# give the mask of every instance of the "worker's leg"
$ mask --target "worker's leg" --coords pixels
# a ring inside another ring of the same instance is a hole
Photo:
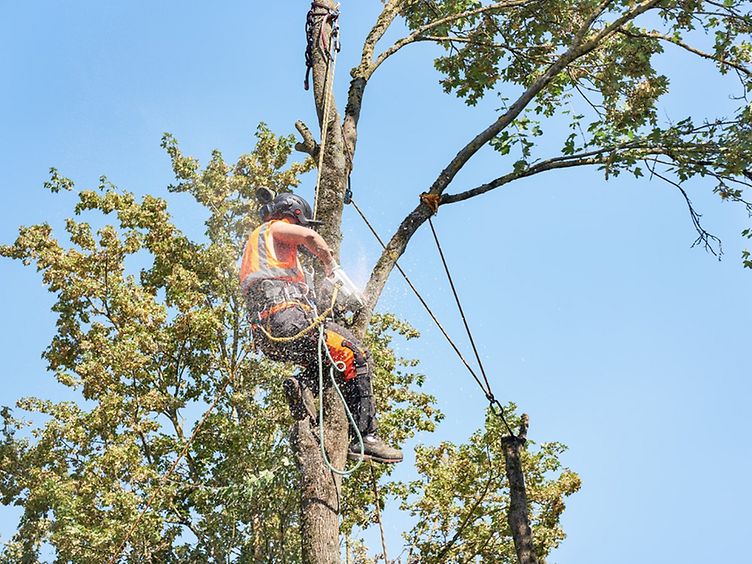
[[[346,401],[363,441],[363,457],[379,462],[390,463],[402,461],[402,454],[400,450],[389,447],[377,436],[375,405],[372,386],[373,365],[370,352],[354,337],[350,331],[339,325],[327,322],[326,329],[327,345],[334,361],[343,364],[341,388]],[[359,441],[355,440],[350,444],[349,455],[353,458],[359,458],[361,445]]]
[[[316,352],[318,332],[315,328],[309,331],[299,338],[292,341],[285,340],[298,334],[310,326],[313,320],[311,312],[301,306],[295,305],[275,312],[265,319],[262,326],[264,330],[254,330],[254,337],[263,352],[271,359],[284,362],[289,362],[303,366],[312,366],[316,361]],[[283,339],[278,342],[274,339]]]
[[[372,364],[370,352],[364,347],[360,343],[349,330],[335,323],[327,323],[326,330],[327,345],[334,361],[344,364],[341,387],[349,408],[362,435],[376,434],[375,406],[372,388]]]
[[[260,349],[271,359],[283,362],[289,362],[303,367],[303,372],[296,377],[286,379],[283,383],[283,389],[292,417],[298,421],[308,417],[316,419],[316,409],[311,397],[305,393],[304,387],[308,387],[315,392],[317,388],[317,380],[311,372],[317,365],[318,331],[315,327],[299,338],[291,341],[287,339],[300,333],[311,325],[313,318],[310,311],[301,306],[294,306],[275,311],[264,320],[263,329],[254,329],[254,337]]]

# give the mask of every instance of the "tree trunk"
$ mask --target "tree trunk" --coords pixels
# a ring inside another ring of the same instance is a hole
[[[520,453],[526,442],[528,423],[527,415],[523,414],[519,432],[516,437],[510,436],[502,438],[502,443],[505,460],[506,472],[509,484],[510,494],[510,504],[507,517],[518,559],[519,564],[537,564],[537,560],[535,555],[531,527],[529,522],[526,489],[521,464]]]
[[[301,525],[303,562],[307,564],[331,564],[340,562],[339,523],[341,478],[329,470],[322,458],[319,441],[319,429],[306,419],[296,424],[293,430],[292,443],[301,477]],[[321,176],[316,200],[316,218],[324,223],[318,230],[338,259],[341,240],[341,223],[344,198],[351,162],[345,147],[339,113],[333,95],[328,102],[328,131],[325,139],[321,139],[317,148],[304,137],[309,153],[318,161],[318,151],[323,148],[323,161],[319,172]],[[334,467],[340,469],[345,467],[348,442],[348,426],[344,410],[334,389],[330,386],[323,389],[325,448]],[[327,43],[332,29],[332,20],[326,15],[315,16],[313,28],[312,63],[313,92],[320,127],[322,131],[327,93],[332,91],[333,73],[327,55],[320,47],[321,29],[324,25],[323,37]],[[334,9],[336,5],[329,0],[318,0],[319,4]],[[303,133],[307,129],[300,123],[297,128]]]
[[[296,424],[293,430],[292,443],[301,477],[300,489],[301,511],[301,541],[303,562],[307,564],[334,564],[340,562],[339,536],[339,519],[340,503],[339,494],[341,483],[341,478],[327,469],[322,458],[319,443],[319,429],[307,418]],[[344,452],[340,453],[339,445],[332,446],[329,432],[333,428],[332,420],[337,418],[332,416],[342,412],[341,406],[336,410],[331,410],[333,397],[329,388],[324,398],[326,416],[325,423],[327,450],[333,464],[341,468],[344,461]]]

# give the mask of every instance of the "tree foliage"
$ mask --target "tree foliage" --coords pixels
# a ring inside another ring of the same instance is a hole
[[[58,240],[49,224],[22,227],[15,243],[0,247],[0,255],[35,265],[48,289],[56,296],[57,331],[43,356],[58,382],[79,394],[79,400],[60,402],[36,398],[21,399],[14,408],[4,407],[0,447],[0,499],[23,509],[16,535],[3,547],[3,562],[34,561],[51,552],[57,562],[104,562],[117,553],[125,536],[131,534],[124,556],[130,562],[159,561],[300,561],[298,475],[288,443],[290,417],[279,385],[293,367],[268,362],[254,351],[238,284],[236,262],[248,231],[255,226],[256,209],[251,190],[260,183],[287,191],[310,166],[309,161],[288,163],[293,141],[259,127],[256,148],[229,166],[216,151],[206,167],[182,154],[176,141],[167,134],[162,142],[171,159],[177,182],[169,190],[193,196],[206,230],[191,237],[173,222],[164,199],[149,195],[140,199],[102,179],[97,189],[79,191],[73,218],[66,221],[67,241]],[[432,431],[442,417],[431,396],[419,390],[424,377],[414,372],[416,362],[394,356],[392,339],[418,336],[410,326],[391,315],[374,316],[368,338],[377,366],[375,384],[382,434],[400,444],[420,431]],[[373,523],[375,502],[367,467],[344,486],[345,510],[344,532],[351,535]],[[430,483],[403,485],[379,470],[384,496],[417,495]],[[75,189],[72,182],[53,170],[47,186],[52,192]],[[440,470],[441,459],[424,461],[423,473],[440,472],[450,481],[463,469]],[[530,475],[541,474],[544,466],[533,463]],[[503,484],[494,484],[495,495],[503,496]]]
[[[445,205],[469,199],[534,175],[576,167],[598,167],[607,178],[624,173],[662,181],[677,189],[686,202],[699,245],[716,255],[722,254],[721,242],[704,227],[690,197],[690,190],[703,182],[723,199],[740,203],[752,214],[752,206],[745,194],[752,178],[752,111],[748,98],[752,84],[750,65],[752,55],[750,2],[738,0],[402,0],[389,0],[365,42],[360,64],[354,69],[345,127],[360,115],[363,93],[381,66],[400,51],[418,43],[434,43],[440,48],[434,61],[443,89],[464,101],[474,112],[490,114],[486,126],[469,139],[458,143],[457,151],[424,190]],[[672,91],[673,72],[712,74],[714,66],[718,92],[730,101],[721,112],[709,103],[681,115],[664,106],[668,93],[680,98],[681,92]],[[407,215],[391,239],[368,285],[372,295],[378,296],[397,259],[431,211],[419,205]],[[456,186],[455,177],[480,151],[490,145],[499,153],[498,170],[476,187]],[[388,29],[401,15],[409,30],[403,37],[380,48]],[[495,113],[478,102],[490,96],[498,97]],[[745,266],[750,266],[749,253],[744,253]]]
[[[123,192],[103,178],[97,189],[79,191],[74,216],[66,223],[67,242],[61,243],[48,224],[21,228],[16,243],[0,247],[0,255],[35,264],[56,300],[57,332],[43,356],[60,384],[81,393],[79,402],[57,402],[29,397],[4,410],[0,460],[2,502],[24,508],[17,534],[2,551],[4,561],[33,561],[49,546],[59,561],[98,562],[113,555],[133,527],[126,555],[131,561],[299,560],[297,473],[286,442],[289,420],[278,385],[291,367],[268,363],[254,352],[237,283],[236,259],[255,220],[254,187],[262,183],[283,192],[297,185],[299,175],[313,168],[312,160],[288,163],[294,140],[276,136],[262,125],[255,150],[230,165],[215,151],[205,167],[182,153],[171,135],[162,139],[177,179],[170,191],[192,197],[205,218],[203,234],[178,227],[168,215],[166,199]],[[328,162],[340,165],[326,180],[330,232],[338,231],[337,217],[355,152],[358,124],[367,83],[382,64],[408,45],[429,41],[441,47],[434,61],[444,90],[460,98],[474,111],[483,111],[482,99],[495,95],[500,101],[485,127],[462,145],[425,190],[445,206],[535,175],[575,167],[598,167],[607,178],[624,173],[665,181],[684,196],[700,245],[720,255],[720,242],[706,231],[690,199],[690,181],[706,181],[721,198],[752,208],[745,194],[752,179],[750,2],[737,0],[385,0],[355,68],[341,127],[331,127]],[[348,536],[373,523],[375,505],[391,497],[413,516],[416,524],[406,535],[406,552],[421,561],[512,560],[514,554],[503,518],[508,488],[500,466],[498,421],[492,418],[464,446],[447,443],[417,449],[418,479],[403,484],[382,468],[376,473],[383,497],[376,500],[365,468],[345,484],[343,532]],[[369,304],[355,328],[370,324],[369,340],[378,366],[375,384],[384,435],[399,442],[435,427],[441,416],[410,360],[395,358],[390,339],[415,337],[412,328],[392,316],[370,314],[397,259],[431,211],[421,204],[408,214],[388,244],[369,282]],[[550,444],[525,452],[524,460],[539,555],[544,556],[563,538],[558,521],[565,497],[578,489],[579,479],[557,463],[562,445]],[[727,112],[704,106],[686,115],[665,115],[660,105],[672,91],[672,71],[662,58],[669,53],[691,65],[713,65],[732,102]],[[479,187],[457,187],[453,180],[477,153],[489,146],[499,154],[498,170]],[[405,21],[406,35],[384,48],[376,49],[398,17]],[[46,187],[52,192],[75,189],[72,181],[53,169]],[[313,156],[320,147],[305,127],[300,147]],[[325,95],[321,83],[315,88],[319,110]],[[752,268],[748,251],[743,265]]]
[[[418,518],[416,524],[406,537],[410,540],[412,553],[419,562],[471,562],[479,558],[483,562],[516,563],[517,559],[507,518],[509,494],[501,442],[507,431],[499,418],[489,413],[484,428],[471,436],[468,444],[456,445],[449,442],[417,448],[416,464],[421,478],[398,488],[403,508]],[[566,448],[558,443],[546,443],[533,450],[523,450],[523,466],[538,559],[543,560],[565,537],[558,521],[564,509],[564,498],[579,490],[581,479],[574,473],[562,468],[558,457]],[[511,422],[514,428],[518,424],[515,417]]]

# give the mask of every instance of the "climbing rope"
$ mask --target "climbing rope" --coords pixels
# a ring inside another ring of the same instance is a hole
[[[318,327],[318,347],[319,397],[319,439],[322,456],[325,464],[332,472],[341,476],[349,476],[360,466],[364,458],[364,446],[363,439],[334,374],[335,370],[343,374],[346,367],[344,363],[333,358],[326,343],[325,322],[334,310],[340,286],[335,284],[332,294],[331,302],[327,309],[319,315],[307,326],[294,335],[285,337],[276,337],[266,328],[259,324],[256,325],[261,331],[264,336],[272,342],[281,343],[286,343],[297,340]],[[360,458],[354,467],[346,471],[335,468],[332,464],[326,452],[325,445],[323,397],[324,375],[324,352],[330,362],[329,373],[330,379],[335,390],[344,407],[348,419],[355,431],[360,448]],[[315,306],[306,306],[310,310],[316,311]]]
[[[333,78],[336,66],[336,57],[341,48],[339,36],[339,4],[334,10],[314,0],[308,13],[306,23],[307,46],[305,55],[306,61],[306,77],[304,83],[305,90],[309,90],[309,78],[313,65],[314,34],[317,18],[322,17],[326,19],[320,23],[317,44],[319,49],[326,60],[326,68],[323,87],[324,101],[321,122],[321,132],[317,168],[317,178],[314,193],[313,220],[317,218],[319,191],[321,182],[323,162],[329,128],[329,117],[332,100]],[[327,23],[332,27],[327,40],[326,36],[326,27]]]
[[[264,327],[259,323],[254,326],[259,328],[264,336],[272,342],[281,343],[285,343],[294,341],[305,335],[318,326],[321,326],[326,319],[331,315],[334,310],[339,290],[339,285],[334,285],[330,304],[326,310],[321,314],[316,316],[312,322],[307,326],[294,335],[283,337],[277,337],[272,335],[268,327]],[[308,310],[315,309],[308,305],[295,302],[289,302],[293,305],[298,305],[307,308]]]
[[[362,436],[353,415],[335,378],[334,370],[344,373],[346,367],[344,362],[334,360],[327,345],[324,326],[320,324],[319,329],[318,356],[319,386],[319,442],[323,460],[328,469],[335,474],[346,477],[354,473],[364,460],[364,444]],[[323,355],[324,351],[330,363],[329,372],[330,380],[343,406],[350,424],[354,430],[359,444],[360,456],[355,465],[349,470],[340,470],[334,467],[329,458],[325,446],[325,429],[324,422],[323,389],[324,382],[323,371]]]
[[[503,407],[491,390],[490,384],[487,378],[471,335],[470,337],[482,374],[485,385],[465,358],[461,351],[447,332],[426,301],[396,260],[394,265],[454,351],[483,392],[488,401],[491,412],[500,417],[510,435],[514,437],[515,435],[506,419]],[[386,245],[373,226],[352,197],[352,191],[348,189],[347,198],[381,246],[386,251]],[[421,194],[421,200],[434,214],[438,207],[441,197],[430,194]],[[462,313],[462,308],[441,250],[439,244],[439,251],[441,256],[460,310]],[[470,332],[463,312],[462,314],[466,329]]]
[[[503,408],[500,403],[494,396],[480,356],[468,322],[452,277],[435,228],[431,216],[429,216],[428,220],[431,231],[448,280],[457,306],[484,382],[485,386],[481,385],[477,377],[475,378],[483,391],[488,401],[493,412],[496,413],[495,409],[499,409],[499,414],[502,418],[510,433],[514,436],[505,419]],[[436,194],[429,194],[425,193],[421,195],[421,201],[430,208],[435,216],[438,212],[438,208],[440,201],[440,196]],[[434,198],[429,198],[429,196],[434,196]]]

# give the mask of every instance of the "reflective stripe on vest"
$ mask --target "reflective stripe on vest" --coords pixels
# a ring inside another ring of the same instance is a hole
[[[277,279],[297,283],[305,283],[305,276],[298,260],[297,249],[291,248],[287,256],[278,258],[275,252],[273,239],[270,228],[273,222],[278,220],[273,220],[262,224],[251,233],[246,246],[241,267],[241,283],[244,287],[261,280]]]

